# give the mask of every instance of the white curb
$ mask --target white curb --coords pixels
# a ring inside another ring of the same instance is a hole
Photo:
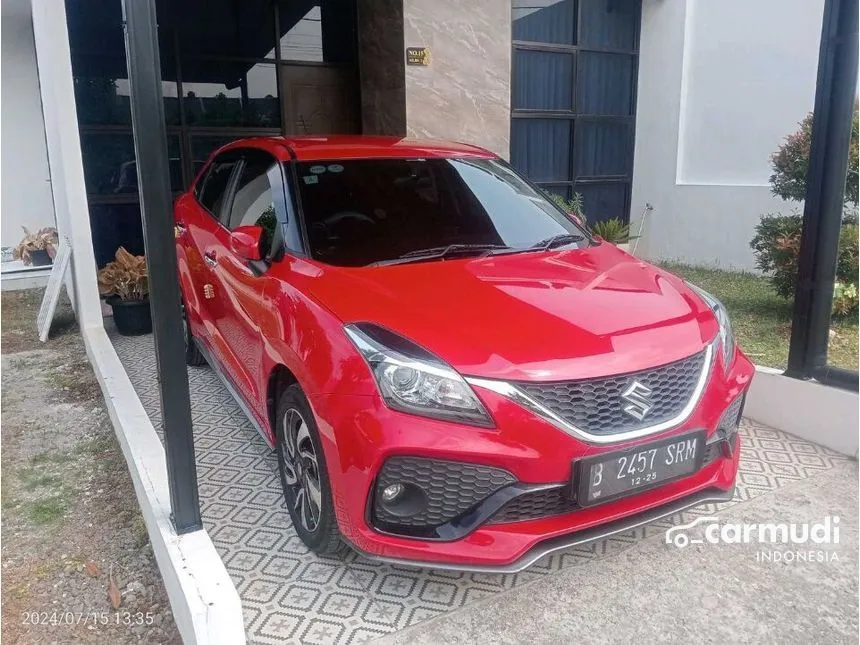
[[[179,536],[175,533],[170,518],[170,505],[166,461],[163,447],[104,329],[99,326],[82,330],[88,356],[99,382],[119,442],[123,451],[179,632],[186,645],[245,645],[245,638],[241,601],[223,563],[206,531],[200,530]]]

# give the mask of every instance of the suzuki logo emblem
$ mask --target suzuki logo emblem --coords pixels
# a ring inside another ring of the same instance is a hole
[[[622,399],[628,403],[623,408],[624,412],[641,422],[653,407],[651,400],[652,389],[639,382],[634,380],[621,395]]]

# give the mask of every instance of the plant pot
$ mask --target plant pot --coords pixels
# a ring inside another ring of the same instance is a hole
[[[123,300],[116,296],[111,296],[105,300],[111,306],[116,327],[120,334],[130,336],[151,333],[152,327],[150,304],[148,299],[140,300]]]
[[[37,250],[29,251],[28,254],[32,266],[36,267],[43,266],[48,266],[53,264],[53,260],[46,249],[39,249]]]
[[[629,242],[624,242],[622,243],[617,243],[616,246],[620,249],[624,251],[629,253],[630,251],[630,246]]]

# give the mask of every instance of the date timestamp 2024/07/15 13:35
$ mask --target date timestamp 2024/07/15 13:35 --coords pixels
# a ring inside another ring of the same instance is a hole
[[[33,611],[31,612],[22,612],[22,623],[28,625],[84,625],[105,626],[110,625],[129,626],[150,625],[154,624],[155,614],[151,612],[99,611],[81,612],[63,611]]]

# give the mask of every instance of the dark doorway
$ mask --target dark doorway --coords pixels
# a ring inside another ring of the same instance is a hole
[[[583,196],[585,215],[592,221],[616,218],[629,221],[630,195],[632,173],[641,0],[513,0],[513,15],[511,159],[513,165],[546,190],[570,198],[575,191]]]
[[[176,196],[189,185],[212,151],[229,141],[248,136],[358,131],[359,115],[355,0],[157,0],[162,84],[171,187]],[[66,0],[69,34],[79,126],[96,261],[102,267],[121,245],[137,255],[144,253],[120,0]],[[311,108],[321,96],[326,100],[337,93],[337,110],[327,109],[326,119]]]

